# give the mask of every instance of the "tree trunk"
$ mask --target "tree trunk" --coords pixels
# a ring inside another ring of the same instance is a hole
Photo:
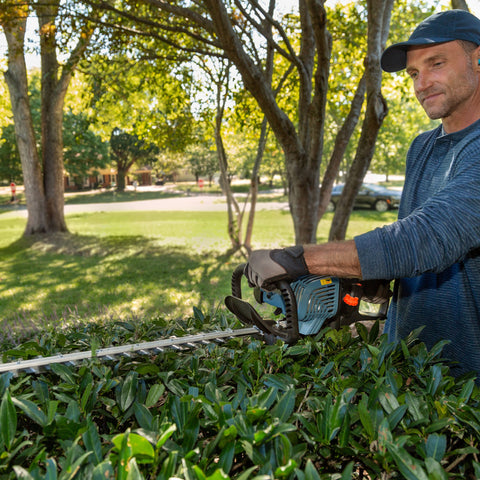
[[[302,38],[301,53],[295,60],[300,79],[299,129],[298,134],[293,123],[276,103],[274,93],[264,74],[246,53],[239,38],[234,31],[224,3],[220,0],[205,0],[205,4],[210,13],[215,30],[227,57],[233,62],[241,75],[245,86],[255,98],[267,118],[272,130],[284,151],[289,189],[289,203],[294,225],[296,244],[316,242],[317,217],[319,197],[318,193],[320,164],[322,155],[326,97],[328,86],[329,63],[331,47],[331,39],[326,27],[326,14],[323,0],[301,0],[300,5],[300,13],[302,20]],[[312,85],[312,74],[315,74],[315,89]],[[312,45],[316,46],[312,52]]]
[[[326,169],[320,189],[319,208],[318,216],[320,221],[327,210],[335,180],[338,175],[340,166],[349,142],[360,117],[361,111],[365,96],[366,88],[365,73],[360,80],[356,92],[352,101],[349,113],[336,137],[333,151]]]
[[[54,20],[58,13],[58,1],[36,6],[40,32],[41,62],[42,74],[41,109],[42,152],[46,206],[47,232],[66,232],[67,228],[64,216],[63,141],[63,107],[66,90],[58,80],[58,66],[56,50],[55,29]]]
[[[248,253],[252,252],[251,240],[252,242],[253,229],[258,193],[258,184],[259,170],[264,153],[268,136],[268,123],[265,116],[262,121],[259,140],[257,150],[257,152],[251,176],[250,193],[250,209],[248,217],[244,240],[244,246]]]
[[[29,11],[27,2],[13,2],[8,5],[0,5],[0,23],[6,35],[8,46],[8,69],[4,75],[9,89],[18,147],[22,165],[28,216],[25,235],[63,231],[67,231],[64,215],[63,152],[62,123],[64,99],[73,71],[84,53],[94,31],[90,25],[85,25],[78,34],[78,43],[72,51],[59,76],[59,67],[56,54],[55,21],[57,17],[60,0],[53,0],[49,2],[37,2],[34,6],[39,23],[42,77],[41,127],[42,165],[39,158],[28,97],[28,84],[24,53],[24,39],[26,23]]]
[[[126,185],[126,178],[128,174],[129,166],[126,168],[117,164],[117,176],[116,189],[119,193],[125,191]]]
[[[453,0],[451,1],[452,9],[462,9],[468,11],[469,11],[469,9],[466,0]]]
[[[258,194],[259,180],[259,172],[267,142],[268,134],[268,123],[267,119],[264,115],[263,117],[260,129],[260,133],[255,160],[251,175],[250,192],[250,207],[243,244],[249,255],[252,250],[252,244],[253,228]],[[269,84],[272,84],[274,57],[274,50],[272,44],[267,44],[267,50],[265,66],[265,77]],[[268,15],[273,16],[276,0],[269,0]],[[269,30],[269,36],[272,36],[272,25],[268,24],[266,28]],[[280,82],[277,91],[281,86],[282,82]],[[248,199],[246,199],[245,206]]]
[[[222,86],[217,84],[217,110],[215,122],[215,139],[221,177],[220,180],[224,194],[226,195],[227,204],[228,222],[227,230],[232,246],[233,252],[238,251],[241,247],[241,240],[242,216],[237,202],[234,197],[228,178],[228,162],[222,136],[222,126],[224,107],[220,91]]]
[[[329,241],[345,239],[349,219],[356,195],[359,191],[375,150],[375,145],[379,130],[388,111],[386,103],[381,93],[381,87],[382,73],[380,65],[380,57],[388,35],[391,11],[393,7],[393,0],[368,0],[368,39],[367,56],[365,62],[365,67],[367,98],[367,106],[361,134],[355,157],[347,176],[346,184],[344,188],[333,219],[329,236]]]
[[[5,79],[9,89],[17,142],[23,173],[28,216],[25,234],[45,233],[47,231],[45,209],[45,199],[41,168],[36,145],[36,141],[31,114],[28,92],[27,70],[23,53],[24,47],[24,38],[28,13],[28,7],[19,7],[8,11],[3,11],[0,19],[7,41],[9,54],[8,59],[8,68],[5,74]]]

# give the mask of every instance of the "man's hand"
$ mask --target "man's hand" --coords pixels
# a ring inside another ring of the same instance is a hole
[[[290,282],[301,276],[309,273],[304,257],[304,250],[302,246],[296,246],[283,249],[265,250],[259,250],[253,251],[245,268],[244,273],[248,280],[250,287],[257,286],[266,290],[273,290],[275,283],[281,280],[286,280]]]

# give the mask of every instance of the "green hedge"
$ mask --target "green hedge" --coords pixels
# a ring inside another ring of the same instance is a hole
[[[480,428],[479,391],[471,377],[454,380],[440,358],[442,344],[429,351],[413,338],[394,347],[378,334],[378,325],[369,332],[360,326],[360,336],[354,339],[348,329],[324,331],[291,347],[280,343],[268,346],[257,339],[237,338],[220,345],[204,345],[194,350],[171,351],[147,357],[124,358],[104,364],[94,360],[79,366],[55,365],[50,371],[36,375],[0,375],[0,479],[109,479],[222,479],[226,478],[291,479],[380,479],[400,478],[417,479],[480,478],[479,442]],[[161,319],[101,326],[95,325],[69,331],[52,331],[8,350],[4,340],[3,361],[118,344],[231,326],[224,317],[212,321],[196,309],[194,318],[171,325]]]

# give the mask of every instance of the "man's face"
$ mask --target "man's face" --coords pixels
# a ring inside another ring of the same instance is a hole
[[[433,119],[446,119],[460,115],[464,115],[469,109],[478,108],[478,103],[471,101],[480,98],[480,83],[477,68],[478,49],[474,50],[471,54],[467,54],[459,41],[454,41],[435,45],[414,47],[407,51],[407,72],[413,80],[416,97],[429,117]]]

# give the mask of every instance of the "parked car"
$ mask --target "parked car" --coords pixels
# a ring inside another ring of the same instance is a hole
[[[401,196],[401,192],[396,190],[389,189],[375,184],[363,184],[355,199],[354,208],[372,208],[379,212],[385,212],[391,209],[398,208]],[[339,200],[344,187],[343,183],[333,187],[330,201],[328,207],[328,211],[334,211]]]

